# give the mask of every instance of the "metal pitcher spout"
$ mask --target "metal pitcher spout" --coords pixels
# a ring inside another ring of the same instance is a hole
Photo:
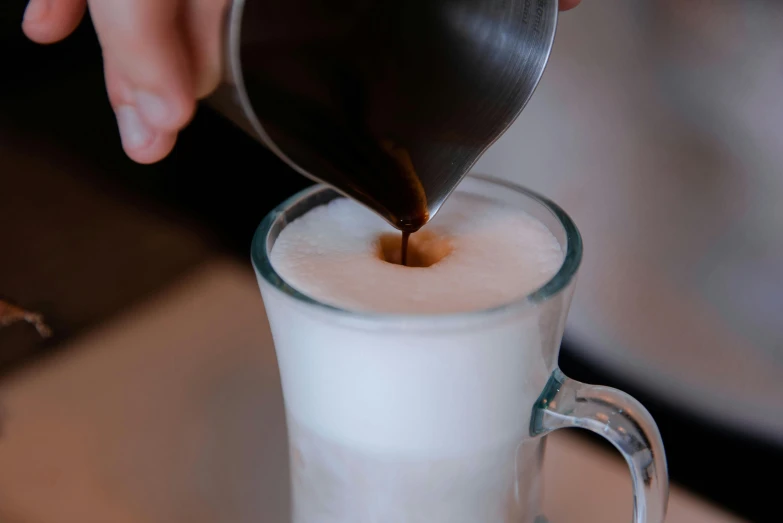
[[[235,0],[227,10],[224,39],[224,81],[209,103],[285,161],[298,173],[325,184],[373,209],[398,229],[414,231],[430,219],[483,153],[515,120],[537,87],[552,48],[557,21],[558,0],[347,0],[339,3],[314,0]]]

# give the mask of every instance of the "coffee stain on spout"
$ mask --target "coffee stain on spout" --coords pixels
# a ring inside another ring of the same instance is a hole
[[[413,233],[417,231],[429,221],[429,212],[426,193],[415,168],[412,159],[408,150],[387,139],[380,142],[381,147],[394,161],[398,168],[398,172],[409,190],[408,209],[409,216],[398,223],[398,227],[404,232]]]

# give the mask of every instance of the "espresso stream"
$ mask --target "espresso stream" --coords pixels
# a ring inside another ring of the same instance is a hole
[[[406,266],[407,264],[407,255],[410,233],[411,232],[406,232],[402,232],[401,247],[401,265]]]

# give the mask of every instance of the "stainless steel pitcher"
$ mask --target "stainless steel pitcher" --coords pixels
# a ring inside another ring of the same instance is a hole
[[[398,229],[417,230],[408,211],[417,197],[426,207],[426,223],[487,148],[511,125],[531,96],[545,68],[554,39],[558,9],[558,0],[235,0],[226,13],[224,81],[211,100],[212,105],[305,176],[328,185],[372,208]]]

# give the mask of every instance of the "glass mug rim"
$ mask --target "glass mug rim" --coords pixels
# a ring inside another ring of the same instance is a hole
[[[278,205],[264,217],[254,234],[251,245],[251,260],[256,271],[269,285],[299,302],[315,307],[323,311],[357,319],[366,319],[377,323],[402,321],[409,326],[421,325],[432,326],[433,320],[440,322],[452,320],[457,321],[507,313],[518,313],[530,308],[534,308],[560,294],[575,278],[581,263],[583,251],[581,235],[572,219],[561,207],[549,199],[531,190],[511,182],[484,174],[468,174],[466,179],[512,192],[537,204],[547,210],[557,221],[565,233],[565,254],[558,270],[549,280],[528,294],[497,306],[464,312],[448,313],[384,313],[350,310],[317,300],[287,284],[274,268],[269,257],[275,238],[269,239],[276,229],[281,230],[288,224],[286,212],[298,206],[304,207],[302,214],[326,202],[318,197],[331,193],[336,197],[345,197],[329,185],[317,184],[298,192]],[[307,205],[311,201],[318,202],[313,205]]]

